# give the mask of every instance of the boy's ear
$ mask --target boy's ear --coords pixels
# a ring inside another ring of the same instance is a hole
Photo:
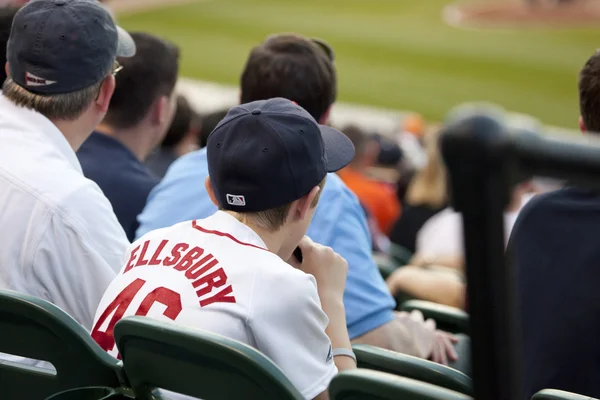
[[[309,211],[312,207],[313,202],[316,197],[321,189],[319,186],[315,186],[309,193],[297,201],[296,211],[297,209],[299,219],[304,219]]]
[[[210,177],[207,177],[205,180],[205,188],[210,198],[214,205],[218,207],[219,205],[215,194],[211,184]]]

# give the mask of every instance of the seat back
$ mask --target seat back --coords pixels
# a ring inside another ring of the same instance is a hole
[[[410,300],[401,304],[400,311],[405,311],[409,312],[415,310],[421,311],[425,318],[435,320],[438,329],[453,333],[462,333],[469,334],[470,330],[469,321],[469,315],[463,310],[453,307],[422,300]]]
[[[598,400],[591,397],[558,390],[550,389],[545,389],[533,395],[532,400]]]
[[[448,366],[457,370],[461,372],[470,377],[472,376],[471,359],[471,341],[470,337],[464,334],[455,334],[459,342],[454,346],[458,356],[458,360],[454,361],[449,361]]]
[[[151,399],[153,390],[157,388],[207,400],[228,398],[237,399],[302,399],[301,395],[281,370],[269,359],[254,348],[219,335],[160,322],[146,317],[127,317],[117,323],[114,330],[116,342],[123,361],[126,373],[138,399]],[[290,348],[290,357],[294,350]]]
[[[403,266],[408,264],[413,257],[413,253],[409,250],[402,246],[394,243],[390,243],[389,250],[388,250],[391,258],[397,266]]]
[[[104,351],[97,345],[86,330],[62,310],[47,301],[13,291],[0,290],[0,352],[18,356],[50,362],[56,370],[56,374],[49,370],[9,361],[0,361],[0,387],[2,398],[42,399],[55,393],[73,388],[87,386],[101,386],[118,387],[125,381],[119,362]]]
[[[470,396],[447,389],[426,383],[381,372],[361,369],[340,372],[332,381],[329,390],[331,400],[473,400]]]
[[[359,368],[374,370],[408,378],[456,391],[465,394],[472,394],[472,380],[464,374],[452,368],[423,359],[368,345],[354,345],[353,349],[357,357]]]
[[[122,391],[107,387],[87,387],[85,388],[70,389],[70,390],[58,393],[47,398],[46,400],[134,400],[134,397],[128,395]]]

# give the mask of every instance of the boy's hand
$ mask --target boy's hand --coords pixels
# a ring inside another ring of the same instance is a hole
[[[346,260],[336,253],[330,248],[313,242],[309,237],[305,236],[300,242],[298,246],[302,250],[303,261],[301,263],[292,255],[288,263],[296,268],[314,276],[317,282],[318,290],[320,296],[343,296],[346,280],[348,266]]]

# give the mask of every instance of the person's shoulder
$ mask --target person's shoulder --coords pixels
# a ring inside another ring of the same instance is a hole
[[[182,177],[191,177],[199,174],[208,173],[208,166],[206,149],[202,149],[190,152],[176,159],[169,167],[163,181],[166,181]]]
[[[180,157],[171,163],[164,176],[157,185],[155,185],[149,198],[147,203],[152,204],[155,199],[161,199],[171,201],[167,197],[174,196],[173,192],[177,192],[181,195],[185,195],[196,194],[204,191],[204,180],[208,175],[208,166],[205,149],[200,149],[184,155]]]
[[[333,204],[354,207],[361,207],[356,196],[336,173],[328,173],[324,187],[318,204]]]
[[[440,228],[444,228],[450,225],[455,225],[461,223],[461,215],[452,208],[451,207],[447,207],[434,215],[425,222],[420,230],[425,233],[431,230],[436,230]]]
[[[520,225],[524,220],[537,219],[541,218],[544,219],[547,214],[552,212],[557,207],[561,206],[564,202],[569,200],[575,193],[569,188],[563,188],[558,190],[536,195],[530,198],[522,208],[517,219],[517,225]]]

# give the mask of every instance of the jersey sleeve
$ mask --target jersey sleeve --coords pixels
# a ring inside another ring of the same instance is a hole
[[[306,399],[312,399],[325,390],[338,371],[333,361],[331,343],[325,332],[328,322],[328,318],[321,308],[314,277],[297,271],[293,276],[265,282],[257,276],[248,322],[258,349],[275,362],[290,379]]]

